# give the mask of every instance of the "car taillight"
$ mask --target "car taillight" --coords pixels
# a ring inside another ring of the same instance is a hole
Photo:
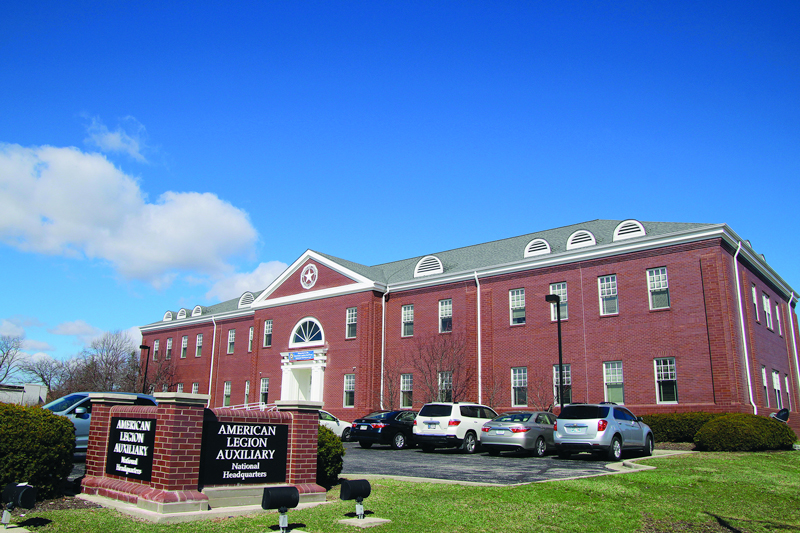
[[[448,426],[458,426],[461,422],[460,420],[456,419],[450,419],[448,423]]]
[[[604,419],[598,421],[597,431],[599,432],[604,431],[607,427],[608,423],[606,419],[605,421]]]
[[[417,425],[417,421],[416,418],[413,422],[413,426],[416,426]]]
[[[481,428],[482,432],[489,432],[490,430],[490,428],[486,426],[485,426]]]
[[[371,425],[373,429],[381,429],[386,427],[388,425],[384,423],[373,423]]]
[[[512,433],[523,433],[528,431],[532,428],[526,427],[519,426],[515,427],[511,427],[510,429]]]

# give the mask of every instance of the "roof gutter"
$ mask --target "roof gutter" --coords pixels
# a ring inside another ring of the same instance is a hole
[[[384,411],[384,390],[385,368],[385,351],[386,329],[386,303],[389,293],[388,286],[386,291],[382,296],[382,306],[381,337],[381,363],[380,386],[380,409]]]
[[[798,357],[798,349],[795,334],[794,321],[792,317],[791,301],[796,297],[793,291],[789,299],[787,308],[789,317],[789,324],[792,334],[792,342],[794,353],[795,363],[795,367],[797,378],[797,384],[796,389],[800,387],[800,357]],[[800,394],[796,395],[800,398]],[[794,410],[798,410],[796,406]],[[787,393],[791,394],[788,390]]]
[[[482,344],[481,339],[482,335],[481,318],[481,288],[477,271],[475,271],[474,274],[477,290],[477,347],[478,369],[478,403],[483,405],[482,394]]]
[[[737,300],[739,307],[739,314],[741,331],[748,387],[749,400],[753,410],[754,414],[758,414],[757,406],[754,401],[750,366],[749,363],[749,353],[747,345],[746,332],[740,280],[738,262],[738,256],[742,248],[742,242],[739,240],[737,250],[734,256],[734,260],[737,294]]]
[[[211,404],[212,382],[214,365],[215,351],[216,346],[217,326],[214,315],[211,316],[214,330],[212,340],[212,349],[210,369],[208,393],[209,397],[209,407]]]

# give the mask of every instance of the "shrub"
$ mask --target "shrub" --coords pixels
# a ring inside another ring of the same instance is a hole
[[[0,487],[7,484],[25,482],[37,489],[37,494],[40,499],[57,495],[72,469],[75,440],[74,426],[70,420],[39,407],[27,407],[10,404],[0,404],[0,465]]]
[[[790,449],[797,438],[793,430],[786,424],[763,416],[741,413],[732,413],[712,419],[708,422],[697,432],[694,441],[698,449],[706,451],[752,451]]]
[[[343,467],[343,457],[345,454],[345,450],[341,441],[332,430],[324,426],[320,425],[318,431],[317,483],[328,488],[335,484]]]
[[[656,442],[694,442],[694,438],[698,430],[709,421],[724,415],[701,412],[687,412],[683,413],[671,413],[646,415],[642,417],[644,422],[651,427]]]

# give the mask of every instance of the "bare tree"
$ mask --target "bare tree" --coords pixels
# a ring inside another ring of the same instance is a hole
[[[162,358],[158,361],[150,361],[147,365],[147,375],[145,387],[147,393],[160,392],[167,390],[174,390],[176,383],[175,377],[176,373],[176,368],[174,360]],[[136,382],[136,386],[138,390],[142,390],[142,380],[144,377],[144,369],[142,369],[141,375]],[[139,366],[137,357],[137,375]]]
[[[438,401],[462,401],[466,399],[475,376],[475,369],[472,364],[465,337],[461,334],[453,332],[448,334],[417,338],[410,353],[406,354],[408,365],[414,369],[415,383],[415,392],[419,391],[424,397],[420,399],[425,402]]]
[[[22,360],[22,355],[21,350],[24,337],[18,336],[2,335],[0,338],[0,383],[4,382],[8,377],[14,374]]]
[[[39,359],[30,359],[19,364],[19,368],[23,375],[30,381],[38,381],[47,387],[48,391],[59,388],[64,381],[65,372],[64,363],[46,356]]]

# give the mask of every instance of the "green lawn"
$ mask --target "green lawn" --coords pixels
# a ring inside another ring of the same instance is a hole
[[[712,531],[777,532],[800,531],[800,451],[760,453],[697,453],[645,460],[658,469],[625,474],[511,487],[471,487],[455,485],[377,480],[372,483],[372,494],[365,502],[365,509],[376,517],[390,519],[391,523],[372,529],[378,533],[403,532],[518,532],[528,531],[631,532]],[[262,532],[277,529],[277,514],[263,514],[252,517],[210,520],[174,525],[157,525],[137,521],[109,510],[73,511],[29,513],[25,518],[42,517],[52,521],[46,525],[34,526],[32,521],[25,524],[30,530],[45,532],[220,532]],[[355,510],[355,503],[338,501],[339,488],[335,487],[327,494],[331,503],[300,511],[289,511],[291,526],[310,532],[360,531],[337,523]]]

